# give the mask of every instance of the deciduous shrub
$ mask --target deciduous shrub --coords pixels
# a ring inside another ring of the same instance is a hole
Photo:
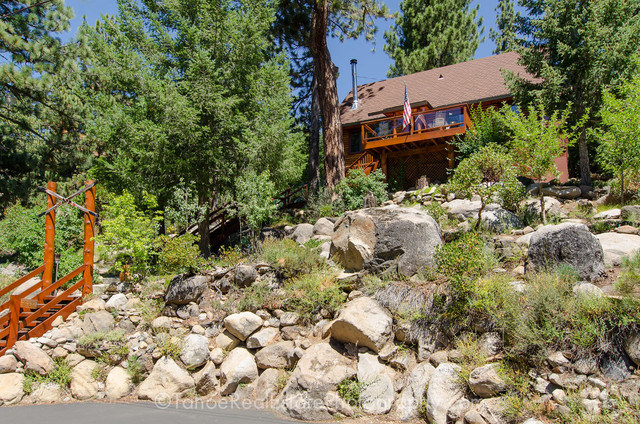
[[[156,240],[157,245],[160,250],[158,257],[158,271],[161,273],[171,273],[196,272],[202,262],[197,243],[198,238],[188,233],[178,237],[159,236]]]
[[[270,264],[285,278],[290,278],[302,274],[309,274],[326,263],[316,252],[312,252],[310,246],[302,246],[290,239],[277,240],[267,239],[260,243],[258,247],[258,254],[260,258]]]
[[[319,271],[308,274],[305,274],[284,283],[285,297],[283,301],[283,305],[288,310],[292,310],[297,312],[304,318],[308,320],[315,314],[319,313],[324,309],[333,315],[347,299],[347,295],[342,289],[339,283],[335,281],[335,273],[327,271]]]
[[[340,197],[344,210],[354,210],[362,208],[364,197],[370,192],[375,195],[379,204],[387,200],[388,190],[383,172],[379,169],[367,175],[362,169],[353,169],[348,171],[346,178],[341,181],[336,187],[336,191]]]

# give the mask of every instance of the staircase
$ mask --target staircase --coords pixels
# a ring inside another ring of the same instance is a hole
[[[67,198],[63,197],[56,193],[56,183],[49,183],[47,189],[41,188],[48,194],[46,216],[44,264],[0,290],[0,299],[9,296],[8,300],[0,305],[0,356],[4,355],[17,341],[41,336],[52,328],[53,322],[59,317],[66,319],[82,303],[83,297],[92,293],[95,215],[95,182],[91,181],[85,187]],[[55,226],[55,209],[62,204],[69,204],[85,212],[83,263],[72,272],[54,282],[52,278],[54,264]],[[70,200],[74,197],[86,191],[85,206],[80,206]],[[16,288],[20,292],[15,294]]]
[[[355,169],[362,169],[365,173],[367,175],[379,168],[380,164],[380,161],[374,158],[374,157],[371,153],[365,152],[354,162],[346,170]]]

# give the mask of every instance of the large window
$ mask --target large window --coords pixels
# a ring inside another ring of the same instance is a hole
[[[350,152],[351,154],[356,153],[358,153],[362,151],[362,145],[361,134],[358,130],[358,132],[351,132],[349,136],[350,144]]]

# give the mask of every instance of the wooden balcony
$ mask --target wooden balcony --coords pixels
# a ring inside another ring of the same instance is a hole
[[[465,133],[471,124],[467,105],[458,105],[450,107],[431,110],[424,112],[413,112],[411,120],[411,126],[403,131],[403,116],[379,119],[363,123],[361,127],[362,150],[385,150],[390,151],[402,149],[406,144],[417,146],[427,144],[440,144],[456,135]]]

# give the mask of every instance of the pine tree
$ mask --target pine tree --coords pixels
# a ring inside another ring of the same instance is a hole
[[[478,13],[479,5],[475,9],[470,9],[471,0],[403,0],[400,5],[402,13],[396,17],[396,21],[391,31],[387,31],[384,35],[386,42],[384,49],[394,61],[387,75],[393,77],[408,74],[467,61],[473,57],[479,45],[484,40],[479,38],[484,30],[482,26],[482,18],[476,19]]]
[[[501,0],[495,9],[497,16],[496,22],[498,29],[497,31],[492,28],[490,30],[489,37],[496,44],[496,48],[493,51],[494,54],[498,54],[515,50],[518,46],[516,38],[516,20],[520,18],[520,14],[515,12],[513,0]]]
[[[167,200],[174,186],[182,183],[195,193],[204,212],[200,226],[200,249],[205,256],[209,253],[209,211],[216,206],[217,200],[234,196],[238,176],[250,173],[260,175],[266,170],[275,189],[282,189],[298,178],[302,168],[301,136],[293,128],[293,119],[290,115],[291,97],[287,63],[281,55],[271,55],[268,37],[274,14],[272,3],[267,1],[243,0],[198,1],[160,4],[152,0],[119,0],[119,14],[114,18],[107,18],[94,29],[85,27],[90,34],[95,56],[87,69],[86,79],[100,90],[91,93],[92,103],[99,112],[89,129],[90,136],[102,141],[102,155],[95,170],[114,185],[128,187],[142,193],[145,189],[156,194],[161,203]]]
[[[573,126],[580,121],[585,123],[581,126],[578,142],[581,181],[583,185],[591,185],[589,153],[586,134],[588,129],[599,126],[598,114],[602,106],[602,91],[606,88],[614,89],[627,79],[633,68],[633,58],[640,44],[640,10],[637,0],[603,0],[595,1],[573,0],[520,0],[527,13],[517,20],[516,28],[523,40],[523,47],[519,51],[527,71],[538,79],[534,82],[511,75],[508,79],[511,92],[521,104],[531,105],[539,98],[543,100],[547,110],[563,110],[570,107],[569,124]]]
[[[64,45],[55,34],[68,30],[73,11],[64,5],[64,0],[53,0],[48,2],[22,1],[0,1],[0,56],[2,60],[0,67],[0,206],[21,198],[26,199],[30,191],[46,179],[58,179],[71,176],[75,171],[85,169],[90,150],[81,140],[81,123],[84,106],[77,92],[80,82],[76,58],[87,54],[86,46],[82,39]]]

